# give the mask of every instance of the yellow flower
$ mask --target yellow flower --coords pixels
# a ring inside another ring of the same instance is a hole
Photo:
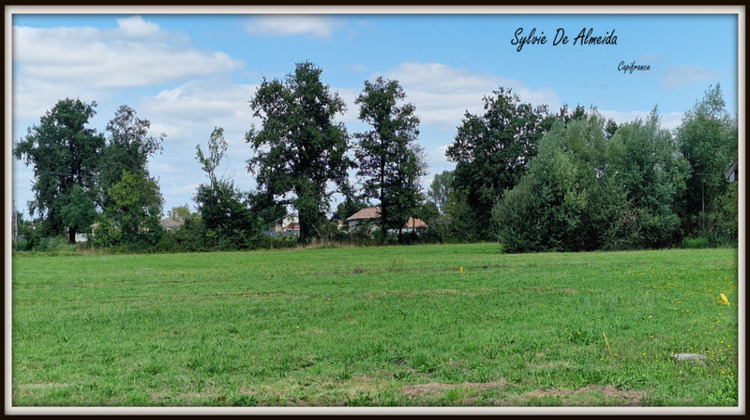
[[[730,304],[726,296],[722,293],[723,294],[720,294],[722,301],[722,303],[728,306],[730,305]]]

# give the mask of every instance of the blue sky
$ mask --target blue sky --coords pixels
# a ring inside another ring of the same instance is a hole
[[[126,103],[151,122],[153,134],[165,133],[164,151],[150,160],[150,172],[158,177],[166,209],[183,204],[196,207],[192,198],[198,185],[207,180],[195,158],[195,145],[205,146],[215,125],[224,128],[230,151],[220,171],[246,191],[255,188],[254,178],[245,169],[252,152],[242,137],[257,122],[247,104],[263,79],[281,78],[294,70],[295,63],[310,60],[323,70],[322,79],[346,101],[349,110],[337,120],[345,123],[350,133],[363,130],[354,101],[367,81],[380,75],[399,80],[421,119],[420,138],[430,172],[421,182],[426,188],[435,174],[454,167],[443,155],[466,111],[480,113],[483,97],[501,86],[512,88],[524,102],[549,105],[554,112],[563,104],[594,106],[604,115],[621,123],[645,115],[657,105],[665,127],[673,129],[709,86],[720,82],[730,114],[738,110],[738,14],[503,14],[500,8],[496,14],[336,14],[286,15],[216,14],[12,14],[12,50],[13,76],[12,139],[17,142],[58,100],[69,96],[99,103],[91,126],[102,132],[118,106]],[[32,200],[32,168],[13,160],[13,194],[17,207],[28,217],[27,201]],[[617,45],[573,45],[573,40],[583,28],[593,28],[594,37],[614,32]],[[519,53],[511,42],[518,27],[526,35],[534,28],[548,37],[546,45],[526,45]],[[650,70],[627,73],[617,70],[620,62],[651,66]],[[562,28],[569,39],[568,45],[551,45],[556,29]]]

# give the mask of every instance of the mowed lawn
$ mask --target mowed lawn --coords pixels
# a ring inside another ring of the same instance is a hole
[[[471,244],[151,255],[13,256],[12,298],[12,405],[26,406],[738,406],[738,291],[737,250],[729,249],[503,255],[496,244]],[[688,352],[707,356],[703,362],[674,362],[670,354]],[[720,293],[727,295],[730,305],[722,304]]]

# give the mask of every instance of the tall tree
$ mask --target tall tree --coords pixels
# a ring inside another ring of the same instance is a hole
[[[333,121],[334,117],[345,110],[344,101],[321,81],[322,70],[309,61],[296,64],[296,69],[283,80],[263,81],[250,103],[254,116],[261,119],[262,128],[258,130],[254,125],[245,137],[254,150],[254,157],[248,161],[248,170],[256,175],[260,193],[271,198],[264,201],[280,204],[291,204],[298,211],[300,227],[300,242],[307,242],[318,235],[318,227],[325,222],[325,214],[330,206],[330,197],[334,191],[328,191],[327,186],[331,181],[341,187],[347,183],[347,170],[352,164],[345,155],[348,149],[348,136],[344,125]]]
[[[223,128],[215,128],[210,137],[206,154],[197,144],[196,158],[201,164],[209,179],[209,184],[201,184],[198,188],[195,198],[202,221],[208,230],[215,233],[219,238],[220,246],[227,248],[243,248],[249,245],[249,241],[260,233],[260,225],[243,195],[231,179],[224,179],[217,176],[216,171],[227,150],[227,144],[223,136]]]
[[[419,178],[425,172],[420,148],[417,142],[419,120],[411,103],[397,105],[407,97],[398,82],[378,77],[375,82],[365,81],[365,89],[354,102],[360,106],[359,118],[370,125],[373,129],[354,135],[359,141],[355,149],[355,154],[358,165],[357,174],[364,179],[364,197],[380,200],[380,227],[384,239],[389,229],[401,231],[421,200]]]
[[[33,165],[35,174],[33,189],[36,197],[29,204],[31,216],[37,211],[42,219],[41,233],[55,235],[62,233],[66,227],[70,243],[75,243],[75,235],[86,218],[63,217],[63,214],[90,214],[89,209],[82,208],[90,203],[82,195],[91,195],[95,184],[95,177],[100,166],[100,154],[104,144],[104,138],[93,129],[87,127],[89,121],[95,114],[96,101],[89,104],[76,99],[65,99],[60,101],[40,119],[40,125],[30,128],[26,137],[17,143],[14,154],[18,159],[25,160],[26,165]],[[74,206],[76,210],[65,211],[65,206]],[[77,186],[81,189],[73,193],[73,186]]]
[[[117,110],[113,119],[109,121],[106,130],[109,134],[106,146],[103,151],[104,164],[102,166],[99,181],[102,194],[101,204],[104,209],[111,204],[111,197],[106,193],[110,188],[121,181],[124,172],[129,172],[133,174],[141,174],[147,181],[155,181],[148,172],[147,164],[150,157],[162,151],[162,143],[166,135],[162,134],[156,137],[149,134],[151,122],[147,120],[138,118],[135,110],[127,105],[122,105]]]
[[[454,141],[449,147],[446,153],[449,160],[456,163],[454,186],[462,190],[468,206],[471,210],[477,231],[473,233],[481,239],[491,239],[493,236],[491,228],[491,210],[496,201],[502,198],[503,191],[513,188],[524,173],[531,158],[536,155],[538,142],[544,133],[543,123],[547,116],[547,106],[541,106],[534,108],[529,103],[521,103],[517,95],[501,87],[492,97],[484,96],[484,115],[475,115],[466,113]]]
[[[727,183],[723,176],[724,171],[738,155],[738,132],[737,121],[728,114],[719,84],[710,87],[692,109],[687,112],[677,133],[680,150],[691,166],[691,173],[687,180],[687,189],[682,212],[688,234],[708,235],[716,228],[714,213],[719,206],[718,198],[727,191]]]
[[[112,232],[111,226],[119,226],[119,233],[110,239],[110,244],[116,244],[120,241],[131,244],[140,242],[149,245],[157,243],[162,232],[160,221],[163,201],[156,182],[146,177],[141,173],[133,173],[125,170],[122,175],[121,180],[108,190],[108,194],[111,204],[105,211],[103,220],[100,224],[103,230],[95,232],[95,236],[100,236],[100,232]]]
[[[453,171],[446,170],[439,174],[435,175],[435,176],[428,192],[428,197],[435,205],[441,215],[445,215],[446,211],[445,206],[451,198],[451,194],[453,189],[454,175]]]
[[[141,242],[147,244],[156,242],[162,229],[159,223],[163,201],[157,180],[149,174],[147,164],[150,157],[162,151],[162,143],[166,135],[162,134],[156,137],[149,134],[151,121],[138,118],[135,110],[124,104],[117,109],[113,118],[106,127],[108,134],[107,143],[102,152],[102,164],[99,179],[99,204],[103,210],[99,226],[94,235],[101,237],[96,241],[103,245],[113,245],[122,242],[130,243]]]
[[[190,218],[194,215],[189,208],[186,203],[185,205],[174,207],[167,212],[167,217],[173,220],[178,220],[184,222]]]

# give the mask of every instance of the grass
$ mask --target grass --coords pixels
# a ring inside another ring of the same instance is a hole
[[[650,406],[738,406],[738,368],[737,251],[732,249],[675,250],[598,253],[501,255],[496,244],[476,244],[154,255],[26,256],[18,254],[13,258],[12,311],[12,402],[14,406]],[[693,352],[708,356],[704,362],[673,362],[670,353]],[[730,307],[720,303],[721,292],[729,298]]]

